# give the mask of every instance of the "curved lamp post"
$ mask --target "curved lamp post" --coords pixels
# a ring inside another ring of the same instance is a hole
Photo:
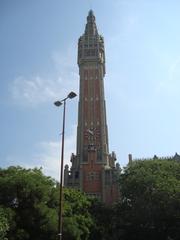
[[[54,105],[58,107],[61,107],[59,106],[63,105],[63,118],[62,135],[62,141],[61,154],[60,171],[60,187],[59,204],[59,212],[58,231],[59,239],[62,240],[62,221],[63,203],[63,174],[64,156],[64,139],[65,127],[65,123],[66,105],[66,101],[67,99],[71,99],[77,96],[76,93],[72,92],[70,92],[67,97],[59,101],[54,102]]]

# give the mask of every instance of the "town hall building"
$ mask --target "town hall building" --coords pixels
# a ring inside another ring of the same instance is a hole
[[[108,136],[108,130],[106,116],[106,109],[104,89],[105,63],[105,58],[104,39],[98,32],[95,20],[95,17],[92,10],[90,10],[88,15],[84,34],[79,38],[78,47],[78,60],[80,84],[79,85],[79,97],[78,116],[77,139],[77,147],[76,154],[72,154],[71,159],[71,166],[66,165],[64,172],[64,186],[78,189],[86,193],[87,195],[96,197],[107,204],[111,204],[118,199],[118,193],[117,176],[119,172],[119,163],[115,164],[116,156],[114,152],[110,153],[109,151]]]

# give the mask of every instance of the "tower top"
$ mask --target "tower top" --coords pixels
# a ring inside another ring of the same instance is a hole
[[[92,10],[90,10],[87,17],[87,21],[85,31],[85,35],[92,36],[97,35],[98,33],[96,25],[95,18],[94,14]]]
[[[88,14],[87,21],[89,17],[90,20],[90,18],[94,18],[95,19],[94,13],[92,9],[90,9]]]

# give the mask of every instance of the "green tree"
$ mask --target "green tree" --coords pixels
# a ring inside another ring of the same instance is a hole
[[[124,239],[144,239],[162,240],[169,239],[179,239],[180,233],[180,163],[173,160],[157,160],[136,161],[126,167],[120,178],[120,184],[121,200],[116,207],[115,214],[116,229],[120,229],[119,234],[124,234]]]
[[[11,212],[9,221],[10,228],[8,234],[8,239],[10,240],[19,239],[17,240],[34,239],[32,240],[41,239],[54,239],[54,234],[57,228],[57,212],[56,208],[58,203],[57,198],[55,193],[56,187],[56,182],[50,178],[46,177],[42,174],[41,170],[35,169],[24,169],[20,167],[11,167],[4,170],[0,169],[0,205],[5,209],[9,209]]]
[[[51,178],[43,175],[41,169],[26,169],[19,167],[10,167],[7,169],[0,169],[0,206],[7,215],[0,216],[3,220],[1,226],[4,233],[8,230],[7,234],[8,240],[49,240],[57,238],[59,204],[59,184]],[[64,189],[64,200],[63,229],[64,239],[73,240],[84,240],[88,239],[89,234],[92,223],[92,218],[88,211],[91,203],[88,197],[78,191],[70,189]],[[9,225],[9,230],[6,227],[6,220]]]
[[[91,205],[89,211],[90,212],[93,219],[93,224],[91,229],[91,233],[89,239],[90,240],[97,240],[95,239],[101,240],[105,240],[114,239],[114,234],[115,234],[114,230],[114,226],[113,217],[114,217],[113,206],[108,206],[104,204],[100,201],[99,200],[94,198],[95,199],[91,199]]]
[[[3,208],[0,208],[0,239],[2,240],[6,240],[7,238],[6,239],[7,232],[9,228],[8,220],[4,210]]]
[[[90,229],[93,223],[92,218],[89,212],[89,208],[91,204],[91,202],[89,198],[84,194],[79,191],[72,189],[64,189],[64,226],[63,231],[64,237],[62,238],[69,240],[87,240],[89,236],[90,232]]]

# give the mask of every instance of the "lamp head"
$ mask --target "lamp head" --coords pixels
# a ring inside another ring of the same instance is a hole
[[[73,92],[71,92],[68,94],[68,98],[72,99],[73,98],[77,96],[77,94]]]
[[[62,102],[61,101],[57,101],[53,103],[55,104],[54,105],[58,107],[62,105]]]

